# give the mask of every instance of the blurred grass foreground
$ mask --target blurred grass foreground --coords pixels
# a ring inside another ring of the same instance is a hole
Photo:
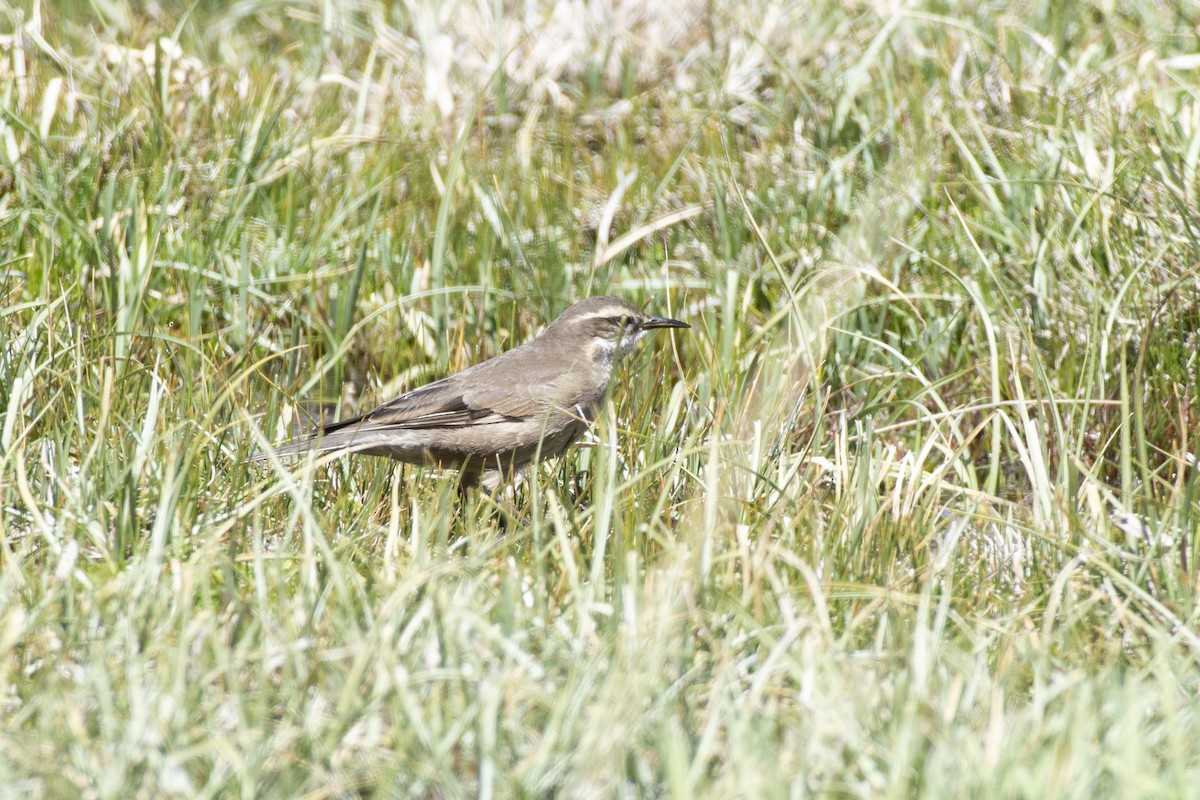
[[[463,2],[34,0],[0,8],[0,797],[423,798],[1188,797],[1200,787],[1200,474],[1200,6],[1195,0],[740,2],[730,0]],[[620,373],[610,406],[585,447],[534,471],[516,491],[507,528],[487,497],[457,497],[454,476],[365,458],[251,467],[243,459],[326,411],[343,417],[525,341],[575,299],[607,292],[691,323],[693,330],[651,342]]]

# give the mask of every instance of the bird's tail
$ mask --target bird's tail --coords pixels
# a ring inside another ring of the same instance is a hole
[[[315,448],[319,451],[330,448],[320,447],[316,439],[310,438],[265,450],[257,450],[247,459],[247,463],[255,463],[264,461],[273,455],[281,458],[303,454]]]
[[[263,461],[272,455],[281,458],[307,454],[311,451],[316,453],[340,450],[351,452],[364,452],[370,450],[379,436],[378,432],[361,430],[356,426],[344,428],[342,423],[335,423],[295,442],[255,452],[247,460],[249,464]]]

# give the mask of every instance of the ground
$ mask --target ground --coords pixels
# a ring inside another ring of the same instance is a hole
[[[0,797],[1184,797],[1200,785],[1198,578],[1200,408],[1200,10],[1188,4],[1110,0],[1000,2],[651,0],[480,2],[34,0],[0,10]],[[247,456],[328,414],[344,417],[526,340],[575,299],[613,293],[693,328],[648,340],[620,372],[608,407],[585,446],[536,470],[505,499],[460,494],[453,475],[366,458],[247,465]]]

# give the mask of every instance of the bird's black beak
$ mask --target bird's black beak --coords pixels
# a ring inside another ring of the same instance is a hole
[[[643,329],[672,328],[690,328],[689,324],[675,319],[655,317],[651,317],[642,322],[639,326]]]

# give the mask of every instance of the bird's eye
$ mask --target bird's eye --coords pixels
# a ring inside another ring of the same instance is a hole
[[[607,320],[614,326],[623,328],[628,326],[630,322],[630,318],[625,315],[611,317]]]

